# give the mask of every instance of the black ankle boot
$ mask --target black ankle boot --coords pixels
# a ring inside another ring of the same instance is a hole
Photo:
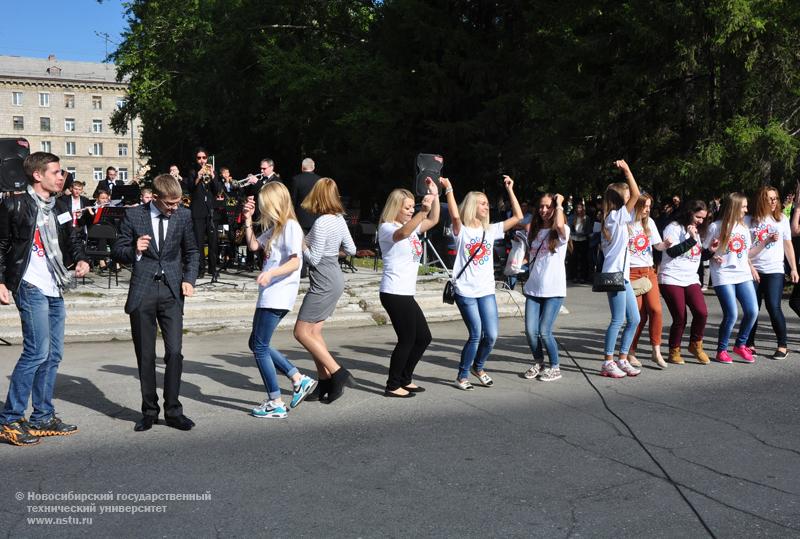
[[[305,401],[321,401],[325,400],[330,387],[331,379],[319,379],[316,387],[310,394],[306,396]]]
[[[351,374],[346,369],[342,367],[333,374],[331,380],[331,386],[328,395],[327,403],[330,403],[342,396],[345,386],[353,387],[357,386],[355,380]]]

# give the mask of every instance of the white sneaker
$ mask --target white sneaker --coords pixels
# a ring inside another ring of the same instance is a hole
[[[641,370],[631,365],[631,363],[627,360],[618,360],[617,364],[622,371],[624,371],[627,376],[635,377],[641,373]]]
[[[616,363],[612,361],[604,362],[604,363],[601,369],[600,374],[601,376],[615,378],[622,378],[626,376],[626,373],[618,367]]]
[[[261,405],[252,409],[251,413],[254,417],[263,418],[283,419],[288,417],[288,412],[283,402],[278,402],[271,400],[265,400]]]

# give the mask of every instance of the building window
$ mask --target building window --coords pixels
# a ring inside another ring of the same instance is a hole
[[[103,154],[103,143],[94,143],[93,146],[93,150],[92,154],[96,156],[102,156]]]
[[[78,179],[76,173],[76,168],[74,167],[67,167],[67,172],[68,172],[72,175],[73,181]]]
[[[93,119],[95,120],[92,120],[92,132],[95,133],[101,133],[102,131],[102,120],[97,119]]]
[[[52,150],[51,142],[49,141],[41,141],[41,151],[46,152],[51,152]]]
[[[48,117],[40,117],[40,130],[45,132],[49,132],[51,129],[51,119]]]
[[[119,168],[118,171],[118,179],[124,182],[127,182],[128,178],[128,169],[126,168]]]
[[[50,105],[50,93],[48,92],[40,92],[39,95],[39,106],[42,107],[49,107]]]
[[[103,180],[104,178],[103,170],[104,169],[95,167],[94,169],[93,167],[93,179],[98,182]]]
[[[12,105],[19,106],[23,105],[23,93],[21,92],[12,92]]]
[[[66,155],[71,156],[75,156],[76,154],[76,142],[72,141],[69,141],[65,143],[65,151]]]
[[[24,120],[22,116],[13,116],[12,120],[13,122],[13,128],[16,130],[23,130],[24,128]]]
[[[128,155],[128,144],[126,143],[120,143],[122,144],[118,144],[118,156],[119,156],[123,157]]]
[[[64,104],[65,108],[74,109],[75,107],[75,95],[73,94],[64,94]]]
[[[75,120],[74,118],[65,118],[65,131],[68,132],[75,132],[76,127]]]
[[[102,110],[102,96],[92,96],[92,109],[95,110]]]

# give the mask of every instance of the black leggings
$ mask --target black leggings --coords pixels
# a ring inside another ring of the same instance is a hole
[[[410,384],[416,366],[432,339],[425,316],[413,296],[407,296],[391,294],[380,292],[380,298],[381,304],[388,313],[399,341],[392,352],[386,389],[392,391]]]

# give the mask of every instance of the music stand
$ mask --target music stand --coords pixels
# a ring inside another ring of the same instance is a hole
[[[140,187],[135,184],[130,185],[126,185],[114,188],[111,194],[111,200],[121,200],[123,205],[128,205],[137,204],[140,200]]]

